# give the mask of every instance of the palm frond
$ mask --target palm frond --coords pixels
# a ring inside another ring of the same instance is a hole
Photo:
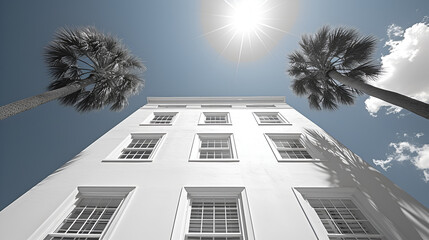
[[[323,91],[321,102],[323,109],[332,110],[334,110],[338,108],[338,106],[336,103],[336,97],[331,89],[325,89],[327,90]]]
[[[340,104],[350,105],[354,104],[354,98],[355,98],[352,91],[348,88],[343,85],[338,85],[333,88],[334,94],[336,97],[337,102],[342,103]]]
[[[115,111],[119,111],[121,110],[128,105],[128,101],[127,98],[126,98],[122,96],[119,97],[118,97],[116,101],[111,105],[110,110]]]
[[[368,79],[375,79],[381,72],[379,65],[372,63],[371,56],[375,49],[377,42],[375,38],[371,36],[361,37],[355,29],[343,27],[333,28],[326,26],[322,26],[315,34],[309,35],[303,35],[299,43],[300,49],[295,51],[288,55],[289,65],[287,72],[292,78],[291,88],[298,96],[307,96],[310,107],[316,109],[337,109],[339,104],[353,104],[355,95],[361,94],[360,91],[338,83],[328,75],[329,71],[336,70],[341,73],[358,81],[364,82]]]
[[[127,98],[132,95],[138,93],[144,84],[141,75],[146,69],[143,63],[129,52],[120,40],[110,35],[103,34],[93,27],[84,27],[75,29],[63,28],[59,30],[54,39],[46,48],[45,57],[51,75],[53,79],[52,83],[47,87],[51,90],[61,88],[81,81],[90,76],[96,80],[94,84],[60,99],[61,104],[72,105],[79,111],[88,111],[102,108],[107,105],[111,105],[111,110],[119,110],[128,104]]]
[[[344,53],[344,57],[343,66],[348,67],[352,67],[360,64],[369,61],[373,51],[374,51],[377,41],[374,37],[368,36],[367,37],[359,38],[354,41],[350,43],[347,49]]]
[[[381,73],[381,69],[379,65],[374,64],[371,62],[367,62],[362,64],[350,70],[347,74],[347,76],[354,78],[365,77],[365,79],[367,79],[372,80],[377,78]]]
[[[309,106],[311,108],[316,110],[320,110],[322,109],[320,105],[320,97],[316,94],[312,94],[314,93],[310,94],[309,94],[307,98],[308,98]]]
[[[291,86],[294,93],[298,95],[299,96],[307,95],[308,93],[306,86],[306,84],[305,80],[300,80],[294,79]]]

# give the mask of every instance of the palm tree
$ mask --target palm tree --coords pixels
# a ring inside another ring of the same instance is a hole
[[[101,33],[93,27],[85,27],[73,29],[62,28],[58,31],[54,40],[47,46],[45,57],[53,80],[48,87],[48,91],[39,95],[20,100],[0,107],[0,120],[35,107],[58,98],[62,104],[73,106],[79,111],[83,112],[102,108],[110,104],[110,109],[116,111],[123,109],[128,103],[127,97],[137,93],[143,86],[143,81],[138,73],[145,71],[145,67],[139,59],[130,54],[117,38]]]
[[[342,27],[332,29],[327,26],[323,26],[315,35],[303,35],[299,44],[301,49],[294,52],[288,56],[290,67],[287,72],[293,78],[292,89],[298,96],[307,96],[310,107],[317,110],[324,109],[333,110],[338,108],[338,104],[344,104],[349,105],[353,104],[356,96],[363,93],[380,99],[413,112],[425,118],[429,119],[429,104],[424,103],[409,97],[390,91],[375,87],[367,83],[367,79],[376,79],[381,73],[380,66],[373,63],[371,57],[376,45],[376,39],[370,36],[360,37],[356,30]]]

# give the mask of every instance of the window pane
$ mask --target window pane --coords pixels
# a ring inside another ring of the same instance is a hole
[[[280,154],[283,159],[311,159],[311,157],[307,151],[301,150],[298,150],[294,151],[279,151]]]
[[[159,138],[144,138],[140,139],[133,139],[131,143],[126,147],[128,148],[154,148],[159,140]]]
[[[379,234],[370,222],[366,219],[362,213],[350,199],[307,199],[312,208],[314,209],[328,233],[333,234],[370,234]],[[362,239],[366,239],[370,240],[375,239],[382,239],[378,237],[372,238],[358,236],[360,237],[332,237],[329,239],[354,239],[358,240]]]
[[[73,234],[101,234],[105,229],[109,222],[112,218],[114,213],[117,209],[121,203],[122,199],[114,198],[82,198],[77,204],[70,214],[66,217],[62,224],[58,227],[55,233]],[[56,237],[50,239],[82,239],[80,238]],[[97,238],[87,238],[90,239],[99,239]]]
[[[233,158],[232,150],[231,145],[230,138],[231,137],[227,136],[223,138],[215,137],[211,138],[205,137],[200,138],[201,141],[199,151],[199,159],[208,159],[206,160],[215,159],[229,159]]]
[[[281,136],[276,135],[278,136],[270,136],[270,138],[275,147],[279,153],[281,158],[284,159],[310,159],[312,158],[310,154],[305,150],[305,146],[300,141],[299,137],[285,135]]]
[[[149,159],[150,156],[152,152],[152,150],[135,151],[123,150],[121,156],[120,154],[119,159]]]
[[[257,115],[259,119],[260,123],[284,123],[284,121],[279,117],[278,113],[257,113]]]
[[[228,121],[227,114],[223,113],[218,113],[220,114],[209,114],[205,115],[205,121],[203,121],[207,124],[223,124],[228,123]]]
[[[199,198],[191,200],[191,212],[188,233],[217,233],[221,234],[236,233],[240,233],[240,228],[237,199],[231,198]],[[200,237],[189,237],[186,239],[200,239]],[[231,240],[235,238],[227,238]],[[214,239],[211,237],[208,239]]]
[[[159,125],[165,124],[169,124],[171,123],[173,118],[174,118],[175,114],[166,114],[164,115],[155,115],[153,119],[149,122],[152,124],[161,124]]]
[[[274,144],[279,148],[304,148],[304,147],[301,143],[299,139],[290,139],[284,138],[282,139],[273,139]]]
[[[133,137],[132,141],[128,145],[125,149],[124,148],[118,158],[121,159],[149,159],[151,156],[161,137]]]

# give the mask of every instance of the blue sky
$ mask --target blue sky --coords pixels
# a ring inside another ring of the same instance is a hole
[[[429,121],[405,111],[386,115],[386,109],[369,113],[365,104],[367,96],[359,97],[354,106],[343,106],[335,112],[310,111],[306,99],[295,96],[289,88],[291,79],[284,73],[287,69],[287,55],[298,47],[299,37],[305,33],[313,33],[323,25],[355,27],[363,34],[375,35],[380,41],[374,58],[386,65],[407,64],[396,59],[394,54],[407,49],[406,39],[427,38],[427,31],[418,35],[418,27],[424,30],[429,14],[429,0],[377,0],[345,1],[341,0],[313,1],[308,0],[300,1],[296,18],[292,26],[266,56],[252,62],[242,63],[238,66],[220,55],[203,35],[201,20],[201,2],[196,0],[122,1],[46,1],[0,1],[1,32],[0,43],[1,60],[0,105],[44,92],[50,80],[43,58],[44,47],[49,43],[58,28],[66,26],[74,27],[92,25],[105,32],[118,36],[133,54],[141,58],[148,68],[144,75],[146,82],[145,87],[139,95],[130,98],[130,105],[120,113],[104,110],[82,114],[69,107],[63,107],[57,102],[52,102],[0,122],[0,209],[2,209],[43,179],[145,103],[148,96],[285,96],[288,103],[383,173],[391,180],[429,208],[429,184],[424,181],[429,159]],[[404,89],[407,94],[419,94],[423,97],[428,86],[427,79],[411,82],[429,74],[427,67],[421,67],[399,80],[424,92],[402,86],[395,80],[383,78],[379,86]],[[426,55],[419,55],[429,49],[423,47],[411,63],[415,67]],[[367,103],[374,109],[383,105],[372,100]],[[372,160],[379,160],[377,167]]]

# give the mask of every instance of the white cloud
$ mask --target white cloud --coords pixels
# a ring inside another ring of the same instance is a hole
[[[423,136],[425,135],[422,133],[417,133],[415,136],[418,138],[422,137]]]
[[[389,38],[385,45],[389,47],[389,53],[381,58],[384,74],[372,84],[378,87],[400,93],[425,102],[429,102],[429,69],[428,65],[429,57],[429,23],[421,22],[413,25],[405,30],[398,26],[392,24],[387,31]],[[403,109],[373,97],[369,97],[365,102],[367,111],[373,116],[376,116],[379,110],[384,107],[386,108],[386,114],[393,114],[398,113]],[[401,40],[393,40],[393,37],[399,38],[400,36]]]
[[[392,39],[394,37],[402,37],[404,32],[403,28],[394,24],[392,24],[388,27],[387,32],[387,34],[390,39]]]
[[[387,155],[386,160],[381,160],[373,159],[373,163],[378,166],[382,167],[386,171],[391,167],[394,162],[401,162],[410,161],[417,169],[422,171],[424,176],[424,181],[429,183],[429,144],[425,144],[420,147],[416,145],[412,144],[408,142],[400,142],[396,143],[390,143],[389,146],[394,148],[394,151]]]

